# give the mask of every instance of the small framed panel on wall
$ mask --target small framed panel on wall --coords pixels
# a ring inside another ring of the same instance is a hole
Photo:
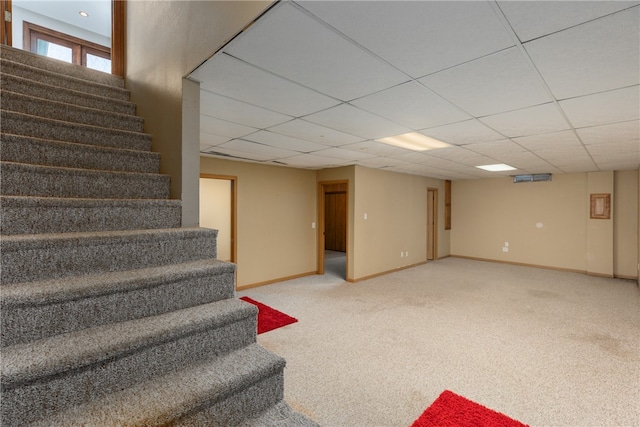
[[[611,194],[590,194],[590,219],[610,219],[611,201]]]

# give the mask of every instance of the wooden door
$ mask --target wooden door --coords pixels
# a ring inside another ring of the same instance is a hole
[[[346,209],[347,203],[346,196],[346,192],[333,192],[331,193],[325,193],[325,249],[337,251],[346,252]]]

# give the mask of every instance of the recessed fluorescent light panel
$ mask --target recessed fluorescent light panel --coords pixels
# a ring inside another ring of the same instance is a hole
[[[487,171],[494,172],[509,171],[517,169],[513,167],[505,164],[491,164],[493,165],[488,165],[476,166],[476,167]]]
[[[427,136],[417,132],[411,132],[413,133],[408,133],[391,137],[377,139],[377,141],[387,144],[416,151],[423,151],[440,148],[450,147],[451,145]]]

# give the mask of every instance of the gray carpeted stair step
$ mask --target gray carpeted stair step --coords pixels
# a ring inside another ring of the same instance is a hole
[[[80,169],[64,168],[7,162],[0,162],[0,194],[15,196],[29,196],[83,198],[143,199],[164,199],[169,198],[170,177],[166,175],[128,172],[97,171],[86,169]]]
[[[2,338],[1,343],[3,347],[29,342],[69,332],[156,315],[234,297],[235,287],[235,265],[214,259],[208,259],[186,263],[86,276],[80,276],[5,285],[0,296],[0,307]]]
[[[247,419],[237,425],[240,427],[269,427],[273,426],[284,427],[319,427],[319,425],[303,415],[292,410],[290,406],[284,401],[282,401],[274,405],[258,416]]]
[[[71,233],[36,235],[3,236],[1,258],[0,285],[88,274],[96,274],[159,266],[212,258],[216,258],[217,254],[216,240],[217,230],[198,228],[166,229],[98,232],[90,233]]]
[[[177,371],[191,364],[214,359],[255,343],[257,307],[236,299],[227,299],[164,314],[75,332],[3,349],[1,381],[3,402],[2,426],[24,425],[40,418],[47,418],[57,412],[150,380],[154,377]],[[250,373],[246,381],[256,382],[268,375],[245,367],[253,360],[234,360]],[[275,374],[284,368],[284,361],[274,356],[269,356],[269,374]]]
[[[3,74],[18,76],[24,78],[49,85],[87,93],[104,97],[125,101],[130,100],[130,92],[122,87],[120,87],[57,73],[15,62],[9,60],[1,59],[0,64]]]
[[[158,173],[160,166],[160,154],[155,152],[106,147],[76,143],[35,138],[25,136],[2,133],[0,143],[0,159],[9,162],[72,168],[149,173]]]
[[[21,77],[2,73],[0,76],[0,86],[3,91],[8,90],[23,94],[86,107],[91,108],[118,113],[132,115],[136,115],[136,105],[129,101],[110,98],[90,94],[83,92],[50,85]]]
[[[151,147],[151,138],[149,134],[107,128],[89,125],[73,123],[14,112],[1,110],[0,115],[3,133],[46,139],[92,145],[144,151],[149,151]]]
[[[30,52],[4,45],[0,49],[0,58],[28,65],[37,68],[65,75],[83,79],[121,88],[124,87],[124,81],[121,77],[65,62],[49,58]]]
[[[257,345],[253,344],[227,355],[187,367],[182,371],[171,373],[148,382],[135,385],[131,388],[79,406],[46,419],[33,426],[146,426],[232,426],[240,424],[246,417],[261,413],[281,400],[283,395],[283,378],[284,360]]]
[[[181,222],[181,201],[165,199],[87,199],[17,196],[0,196],[0,231],[1,235],[63,233],[168,228],[180,227]]]
[[[35,97],[5,90],[0,93],[0,108],[7,110],[35,116],[68,122],[79,123],[113,129],[117,129],[134,132],[142,132],[144,129],[144,120],[140,117],[111,112]]]

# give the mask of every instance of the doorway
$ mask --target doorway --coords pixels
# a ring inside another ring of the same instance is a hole
[[[199,198],[200,202],[200,227],[209,228],[218,230],[217,244],[218,259],[230,262],[237,262],[237,210],[236,206],[237,194],[237,178],[232,176],[227,176],[204,174],[200,174],[200,194]]]
[[[437,259],[437,235],[438,189],[432,188],[428,188],[427,191],[427,261]]]
[[[318,192],[318,257],[317,274],[323,275],[325,272],[337,275],[344,279],[348,277],[347,267],[348,249],[348,181],[336,181],[320,182]]]

